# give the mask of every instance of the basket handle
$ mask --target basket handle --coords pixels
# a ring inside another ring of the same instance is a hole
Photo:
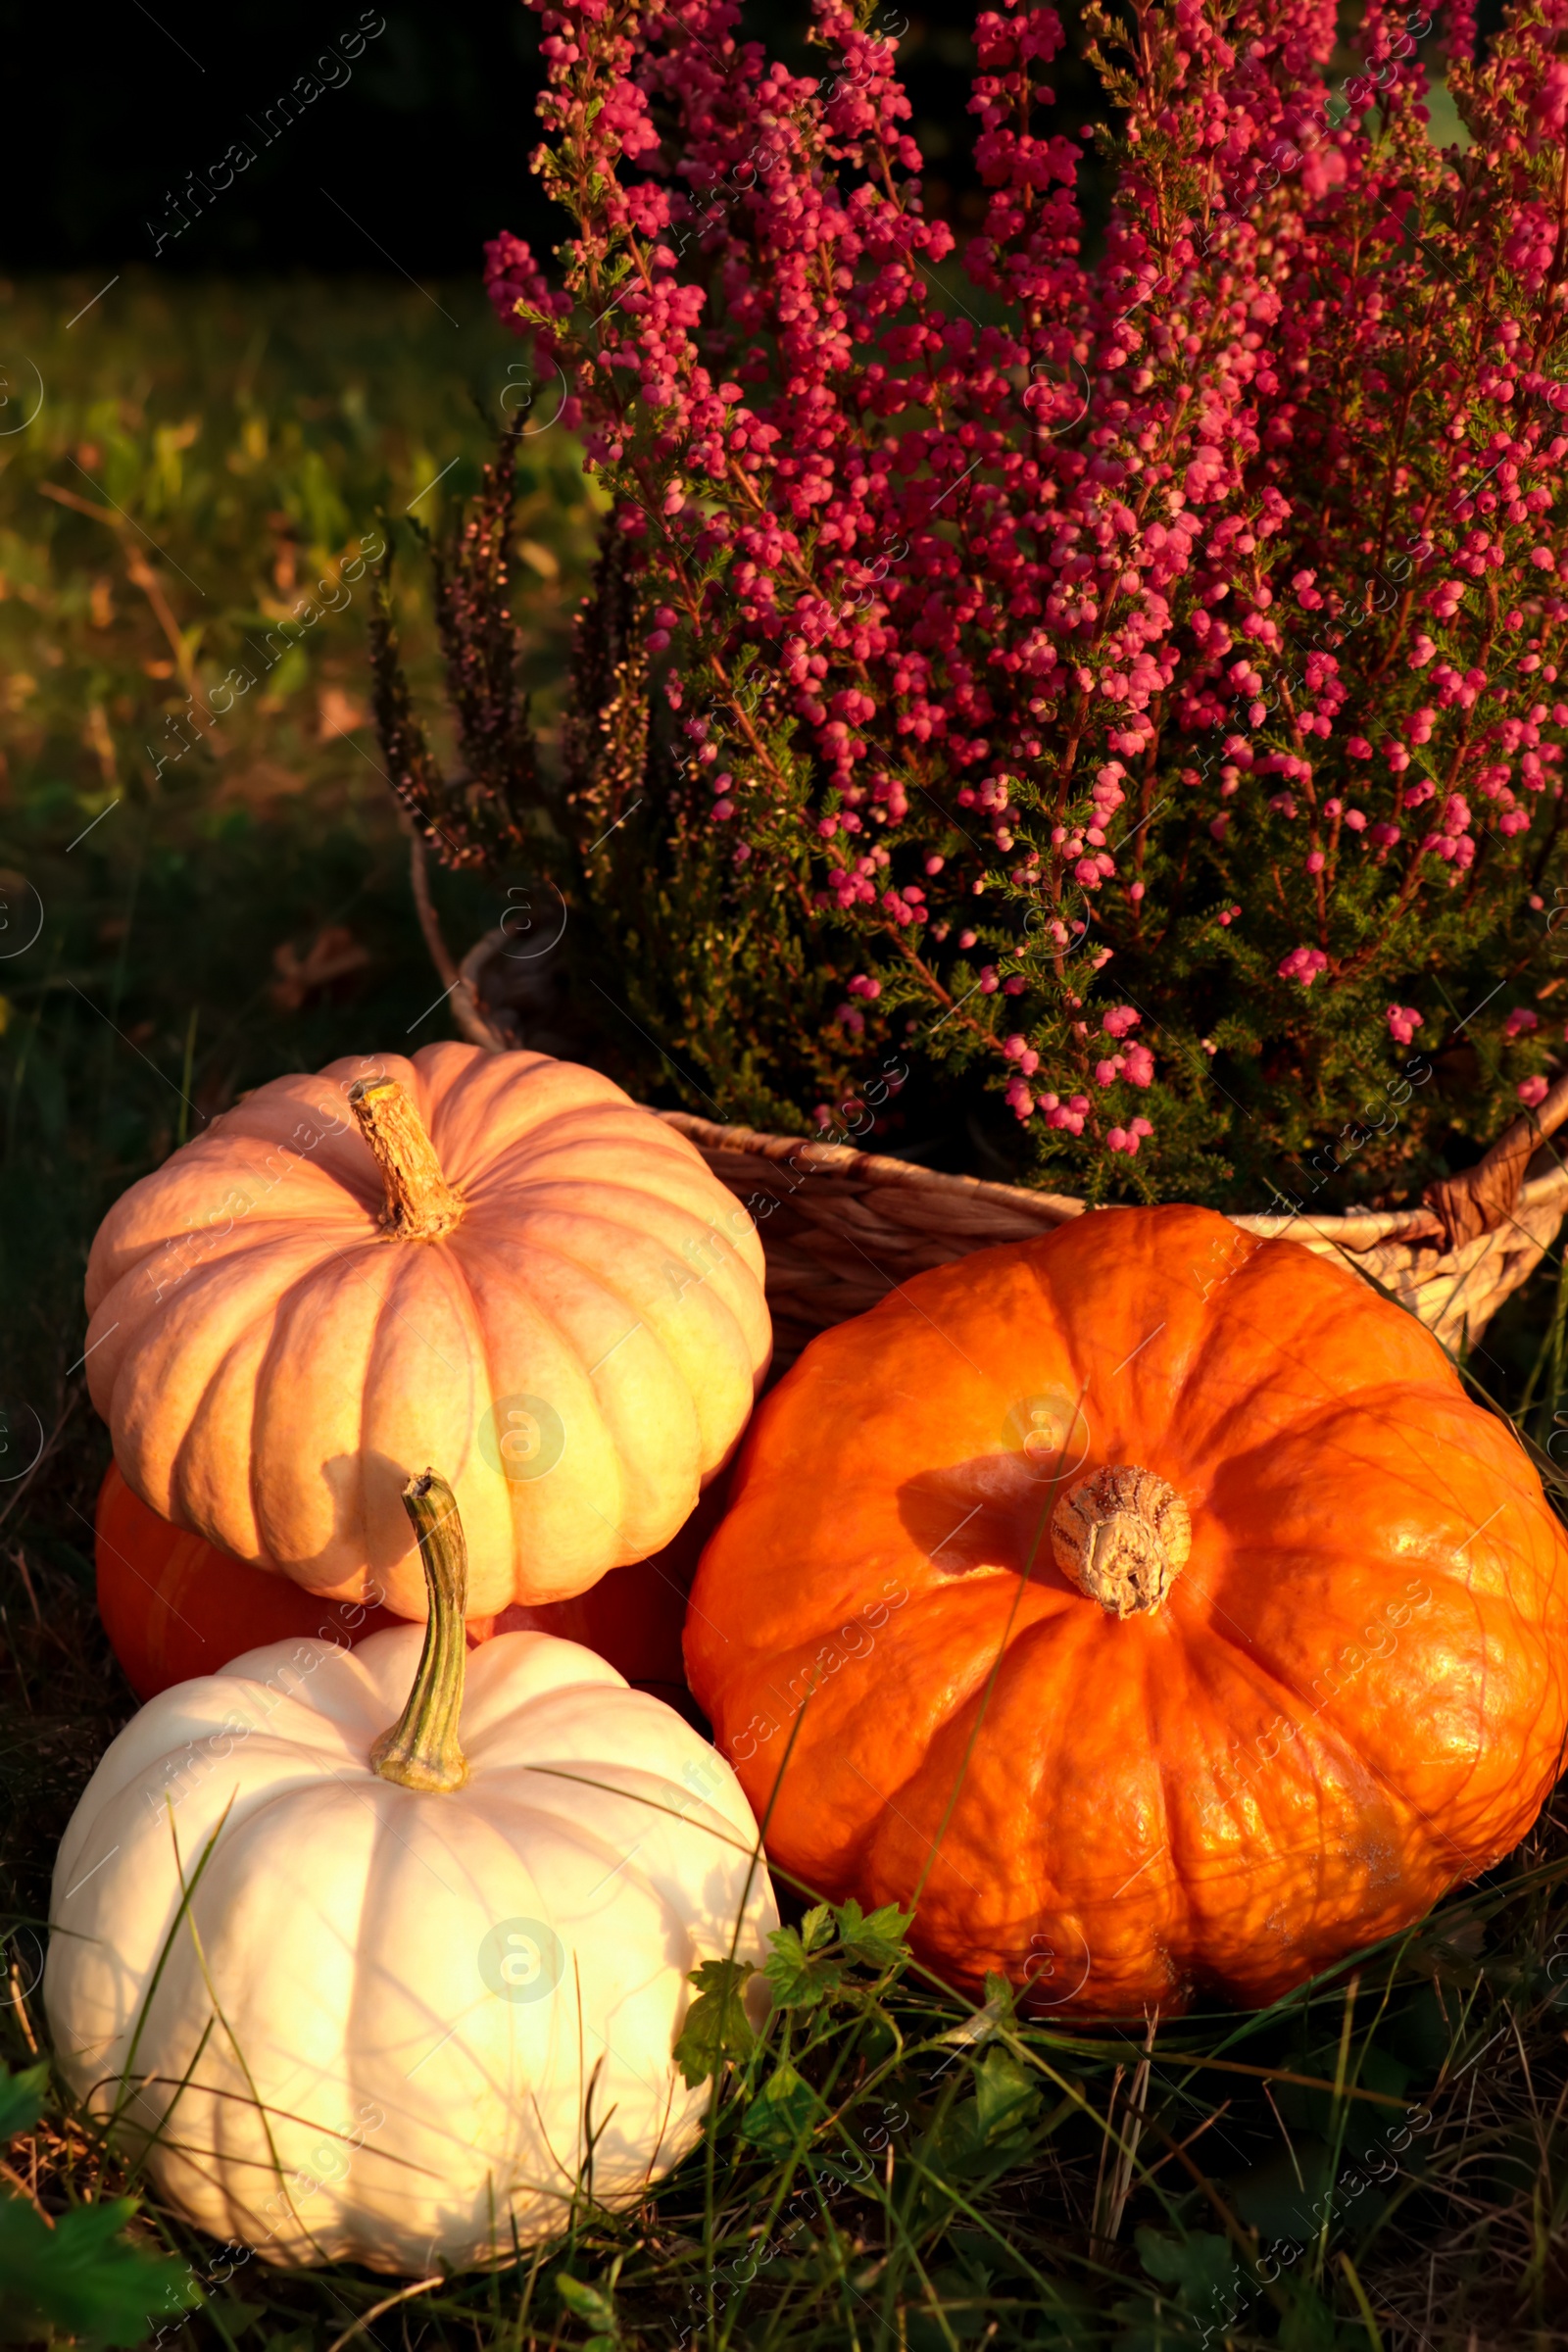
[[[1568,1120],[1568,1074],[1558,1078],[1541,1102],[1514,1120],[1478,1163],[1456,1176],[1436,1181],[1425,1189],[1423,1200],[1443,1224],[1448,1249],[1457,1248],[1498,1228],[1514,1211],[1530,1158],[1541,1143]]]
[[[427,858],[423,839],[406,815],[403,825],[411,840],[411,882],[421,932],[438,974],[443,979],[455,1021],[466,1039],[491,1053],[499,1053],[517,1043],[514,1037],[508,1037],[488,1019],[478,992],[478,970],[485,955],[505,938],[500,928],[485,935],[465,957],[461,966],[455,964],[445,940],[430,892]]]

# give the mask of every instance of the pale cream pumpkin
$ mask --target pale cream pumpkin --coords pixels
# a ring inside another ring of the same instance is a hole
[[[399,1496],[407,1479],[432,1459],[447,1468],[473,1547],[472,1612],[566,1598],[670,1541],[730,1452],[751,1412],[771,1349],[755,1224],[683,1138],[598,1073],[545,1056],[441,1043],[413,1056],[365,1057],[266,1084],[127,1192],[99,1228],[87,1268],[87,1374],[125,1480],[152,1509],[248,1563],[276,1569],[317,1593],[378,1600],[402,1616],[423,1613],[423,1582]]]
[[[410,1486],[433,1588],[429,1625],[376,1633],[354,1650],[315,1639],[267,1646],[154,1698],[111,1744],[80,1800],[58,1854],[43,1994],[59,2063],[76,2094],[146,2166],[162,2197],[202,2229],[278,2263],[350,2261],[400,2274],[485,2263],[564,2230],[592,2145],[591,2191],[604,2204],[631,2203],[700,2136],[710,2090],[688,2085],[672,2058],[698,1962],[730,1954],[758,1968],[778,1919],[750,1808],[729,1766],[678,1716],[581,1646],[536,1633],[502,1634],[465,1658],[463,1546],[449,1488],[428,1477]],[[755,2024],[766,1989],[759,1976],[747,1987]]]

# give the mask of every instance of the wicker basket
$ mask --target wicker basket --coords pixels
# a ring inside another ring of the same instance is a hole
[[[788,1365],[814,1334],[868,1308],[907,1276],[998,1243],[1028,1239],[1087,1211],[1077,1199],[924,1169],[908,1161],[667,1111],[659,1114],[694,1142],[720,1180],[756,1213],[765,1249],[777,1369]],[[1568,1205],[1568,1165],[1546,1141],[1568,1118],[1567,1072],[1538,1105],[1518,1116],[1476,1167],[1429,1188],[1420,1207],[1344,1216],[1236,1215],[1233,1223],[1263,1238],[1287,1237],[1358,1270],[1420,1317],[1451,1351],[1473,1345],[1505,1299],[1529,1278],[1553,1241]],[[458,967],[444,950],[424,887],[422,855],[416,842],[414,880],[425,933],[463,1033],[494,1052],[521,1046],[571,1055],[573,1041],[551,1030],[550,957],[520,954],[501,929],[488,933]]]
[[[1030,1239],[1087,1211],[1076,1199],[927,1170],[903,1160],[664,1111],[660,1114],[694,1143],[717,1177],[757,1214],[765,1249],[777,1368],[787,1367],[815,1333],[870,1308],[907,1276],[996,1244]],[[1434,1207],[1338,1217],[1237,1215],[1234,1224],[1264,1239],[1283,1235],[1360,1270],[1418,1315],[1450,1349],[1475,1341],[1505,1298],[1528,1278],[1553,1241],[1568,1205],[1568,1168],[1540,1152],[1545,1168],[1516,1184],[1503,1211],[1481,1232],[1459,1239]],[[1526,1129],[1526,1155],[1544,1140],[1547,1103]],[[1495,1167],[1521,1120],[1471,1176]]]

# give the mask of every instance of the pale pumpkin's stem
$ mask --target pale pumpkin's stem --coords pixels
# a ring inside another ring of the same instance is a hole
[[[371,1083],[360,1082],[350,1090],[349,1101],[363,1135],[378,1164],[386,1193],[382,1224],[403,1238],[416,1240],[437,1239],[456,1224],[464,1211],[461,1196],[446,1182],[432,1142],[410,1096],[396,1080],[386,1079]]]
[[[401,1496],[417,1538],[427,1587],[428,1617],[423,1647],[409,1700],[399,1721],[376,1740],[370,1752],[371,1767],[383,1779],[419,1790],[450,1790],[465,1785],[469,1771],[459,1740],[466,1653],[465,1619],[467,1585],[466,1544],[452,1489],[434,1471],[428,1471],[409,1482]]]
[[[1137,1465],[1116,1465],[1094,1472],[1060,1495],[1053,1515],[1051,1533],[1056,1564],[1079,1592],[1118,1617],[1158,1611],[1191,1552],[1192,1532],[1188,1504],[1163,1479]]]

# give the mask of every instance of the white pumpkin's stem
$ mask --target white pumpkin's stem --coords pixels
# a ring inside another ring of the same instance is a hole
[[[1059,1496],[1050,1530],[1056,1563],[1079,1592],[1118,1617],[1158,1611],[1191,1553],[1191,1517],[1185,1500],[1165,1480],[1138,1465],[1115,1465],[1091,1473]]]
[[[465,1622],[467,1582],[466,1544],[452,1489],[434,1471],[428,1471],[409,1482],[402,1498],[417,1538],[427,1587],[428,1614],[424,1642],[413,1689],[401,1719],[376,1740],[369,1755],[373,1770],[384,1779],[420,1790],[450,1790],[465,1785],[469,1771],[459,1740],[466,1656]]]
[[[419,1240],[439,1238],[455,1225],[463,1213],[463,1199],[446,1181],[433,1145],[412,1099],[398,1081],[386,1079],[371,1083],[360,1082],[350,1090],[349,1101],[363,1135],[380,1168],[385,1194],[383,1224],[402,1238]]]

